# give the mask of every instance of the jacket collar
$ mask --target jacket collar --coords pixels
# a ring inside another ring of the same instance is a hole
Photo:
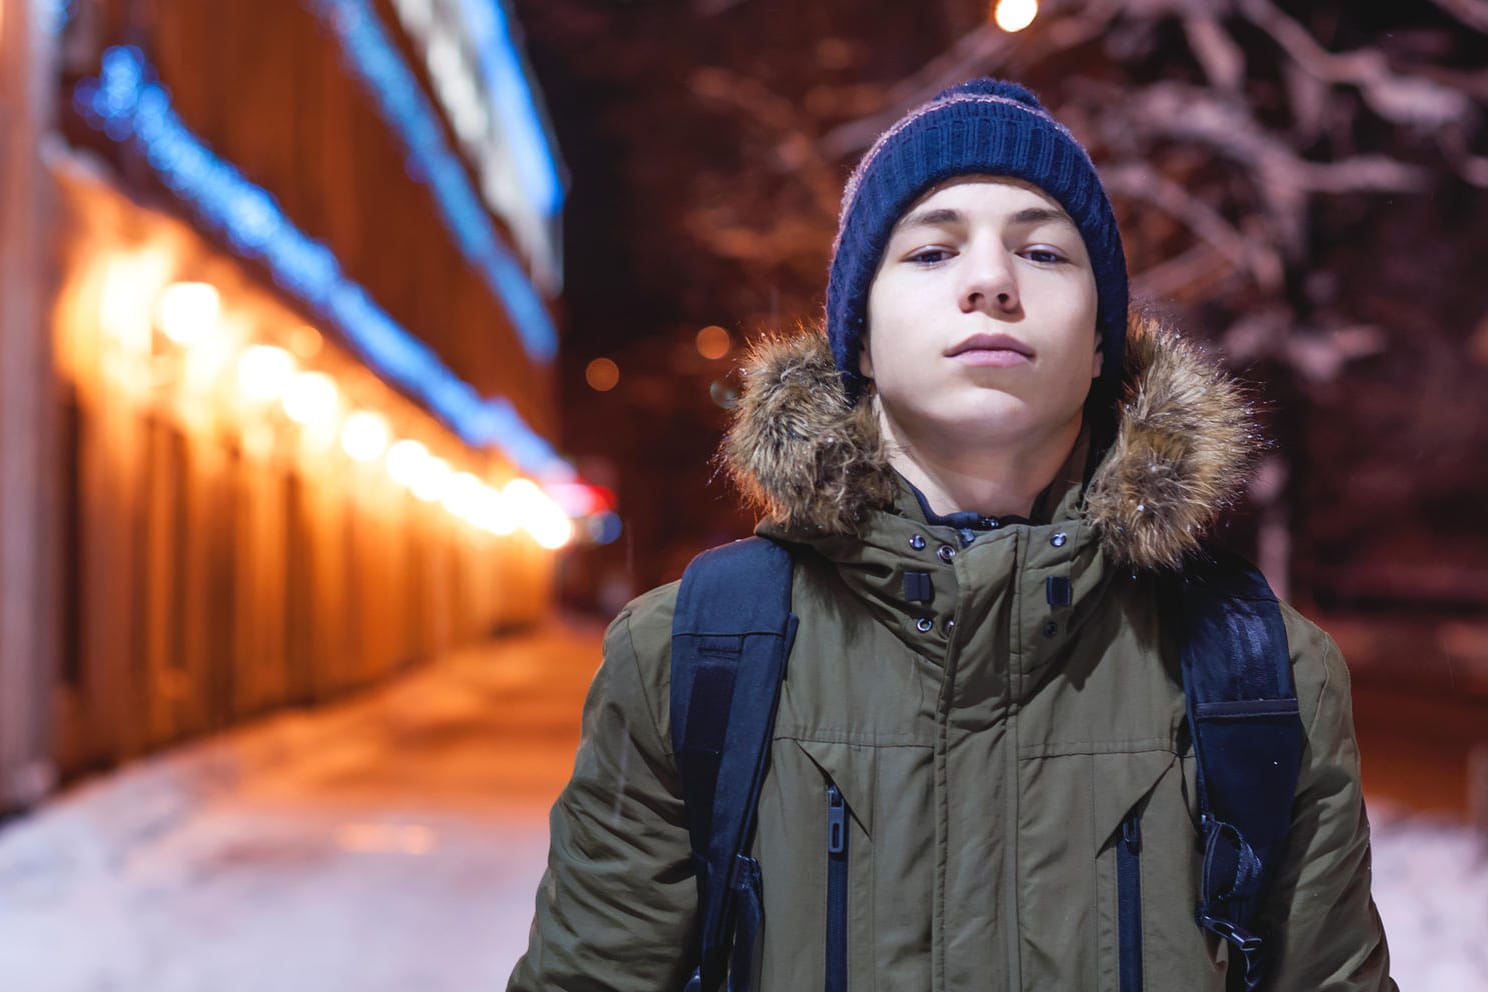
[[[1252,405],[1241,386],[1218,363],[1150,314],[1134,310],[1128,322],[1126,361],[1114,439],[1086,483],[1085,473],[1068,462],[1044,499],[1048,521],[1077,520],[1089,527],[1109,562],[1136,569],[1174,569],[1196,550],[1220,513],[1242,495],[1260,443]],[[892,466],[868,395],[849,405],[826,340],[818,331],[792,337],[766,340],[755,348],[745,368],[745,389],[721,454],[725,466],[748,500],[766,517],[761,530],[786,539],[816,543],[839,536],[866,539],[885,514],[928,523],[911,486]]]

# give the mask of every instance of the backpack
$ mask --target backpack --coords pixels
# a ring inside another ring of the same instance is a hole
[[[751,989],[754,948],[762,919],[761,866],[748,853],[786,663],[798,622],[789,609],[793,561],[788,548],[758,536],[704,551],[684,571],[674,615],[671,660],[671,735],[687,812],[698,894],[697,926],[690,958],[695,967],[686,992],[742,992]],[[1160,587],[1160,614],[1179,631],[1188,723],[1196,759],[1203,878],[1195,915],[1199,927],[1226,940],[1245,965],[1231,970],[1230,988],[1254,992],[1262,982],[1264,938],[1251,930],[1273,864],[1279,857],[1288,830],[1304,740],[1279,602],[1258,570],[1237,555],[1207,547],[1206,557]],[[1139,808],[1124,821],[1117,851],[1120,991],[1139,992],[1142,982],[1139,878]],[[846,992],[846,878],[834,885],[834,870],[845,876],[845,820],[833,806],[828,817],[828,921],[827,992]]]

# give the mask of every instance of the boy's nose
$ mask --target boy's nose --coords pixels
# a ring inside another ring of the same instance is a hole
[[[1010,314],[1018,310],[1020,303],[1016,279],[1006,252],[998,252],[996,258],[990,254],[970,259],[971,264],[966,267],[966,281],[960,289],[960,308],[967,313],[980,310],[992,315]]]

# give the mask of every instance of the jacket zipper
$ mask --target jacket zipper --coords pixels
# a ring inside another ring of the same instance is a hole
[[[825,971],[825,992],[846,992],[847,932],[848,832],[845,801],[839,789],[832,783],[827,788],[827,905]]]
[[[1117,843],[1117,866],[1119,937],[1119,992],[1141,992],[1143,984],[1140,854],[1141,848],[1140,819],[1140,806],[1128,813],[1121,826],[1121,835]]]

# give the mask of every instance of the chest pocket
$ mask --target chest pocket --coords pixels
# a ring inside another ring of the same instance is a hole
[[[1126,856],[1128,914],[1135,905],[1146,929],[1146,905],[1152,892],[1139,895],[1132,883],[1139,885],[1151,871],[1152,845],[1146,836],[1153,796],[1176,768],[1178,757],[1165,747],[1101,752],[1086,744],[1079,753],[1038,754],[1020,759],[1016,886],[1021,973],[1025,989],[1063,988],[1123,992],[1119,979],[1120,915],[1117,846],[1128,843],[1126,855],[1137,854],[1136,873]]]
[[[1191,780],[1185,774],[1185,760],[1169,752],[1148,752],[1162,758],[1132,761],[1137,755],[1104,755],[1092,764],[1096,800],[1092,811],[1097,893],[1096,988],[1104,992],[1141,992],[1145,989],[1181,988],[1198,992],[1221,992],[1225,988],[1226,954],[1195,923],[1200,853],[1191,800]],[[1143,784],[1149,773],[1160,764],[1156,778]]]
[[[771,770],[762,791],[755,850],[762,867],[765,915],[760,961],[760,991],[824,989],[828,992],[875,990],[922,990],[929,987],[930,895],[933,879],[934,826],[930,812],[931,748],[905,745],[874,745],[777,738],[773,744]]]

